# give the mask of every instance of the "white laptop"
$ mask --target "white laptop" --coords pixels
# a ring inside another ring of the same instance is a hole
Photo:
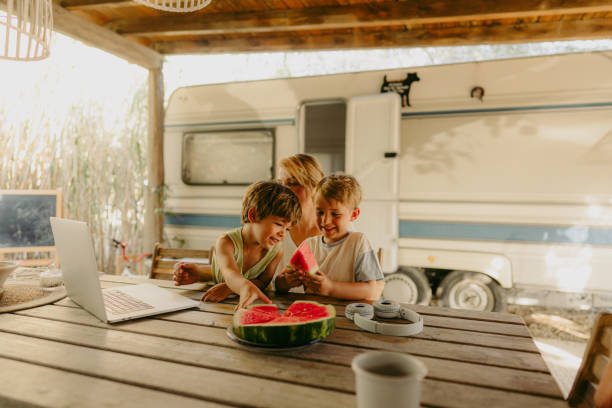
[[[86,223],[72,220],[51,217],[50,220],[56,247],[59,257],[63,279],[68,295],[73,301],[104,322],[111,323],[180,310],[198,306],[199,302],[185,297],[170,290],[163,289],[151,284],[140,284],[101,289],[95,256],[89,229]]]

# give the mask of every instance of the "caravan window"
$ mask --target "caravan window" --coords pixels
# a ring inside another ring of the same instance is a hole
[[[185,133],[183,139],[182,166],[182,179],[185,184],[196,185],[248,185],[256,181],[272,179],[274,174],[274,132],[270,129],[250,129],[248,130],[216,131],[212,132]]]
[[[346,101],[339,99],[308,101],[301,104],[299,113],[301,140],[304,152],[312,155],[318,159],[326,174],[345,171],[345,143],[346,121]]]

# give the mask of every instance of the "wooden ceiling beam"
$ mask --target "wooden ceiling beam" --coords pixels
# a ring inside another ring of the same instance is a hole
[[[200,13],[165,15],[132,19],[118,19],[106,24],[108,28],[121,34],[144,35],[152,34],[165,35],[225,35],[245,33],[274,32],[305,30],[318,30],[380,26],[421,24],[517,18],[566,14],[612,12],[612,2],[608,0],[499,0],[493,1],[471,0],[442,0],[433,2],[426,0],[411,0],[399,2],[365,3],[346,6],[312,7],[307,8],[218,14]],[[96,1],[109,1],[107,0],[63,0],[61,4],[71,4],[70,9],[77,7],[77,4],[90,4]]]
[[[64,9],[60,6],[54,3],[53,10],[54,30],[83,42],[87,44],[110,53],[116,56],[149,69],[155,69],[162,67],[163,56],[151,49],[121,36],[109,30],[95,24]]]
[[[553,22],[530,23],[507,25],[498,24],[475,26],[461,26],[432,30],[421,28],[402,31],[388,31],[341,33],[297,37],[288,35],[283,36],[275,35],[227,39],[202,38],[193,40],[163,41],[150,44],[152,48],[163,54],[194,54],[236,52],[252,52],[331,49],[351,49],[428,46],[449,46],[554,41],[561,40],[596,39],[612,38],[612,19],[595,19],[593,20],[564,20]]]
[[[60,5],[60,6],[69,10],[84,9],[89,9],[94,8],[99,6],[118,7],[125,7],[129,2],[135,5],[139,4],[131,0],[52,0],[55,2]]]

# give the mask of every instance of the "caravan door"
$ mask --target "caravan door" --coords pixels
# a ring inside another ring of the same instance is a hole
[[[393,93],[383,93],[350,98],[347,105],[346,148],[345,163],[346,173],[354,175],[361,185],[363,192],[363,199],[360,206],[361,214],[355,223],[355,230],[364,232],[376,250],[383,248],[383,272],[388,273],[396,272],[398,265],[399,195],[399,149],[401,106],[400,95]]]

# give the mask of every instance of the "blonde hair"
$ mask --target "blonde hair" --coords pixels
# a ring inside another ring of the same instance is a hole
[[[282,159],[279,163],[279,166],[287,172],[290,176],[295,178],[298,183],[312,192],[317,185],[325,176],[325,174],[319,162],[313,156],[306,154],[297,154],[290,157]]]
[[[248,188],[242,201],[242,223],[249,223],[248,212],[252,207],[255,211],[255,216],[256,222],[260,221],[268,216],[276,216],[285,219],[293,224],[297,223],[301,217],[301,207],[298,199],[291,189],[277,182],[271,181],[263,181],[252,184]]]
[[[356,178],[350,175],[336,174],[323,178],[316,187],[314,197],[321,196],[328,201],[332,199],[349,207],[353,210],[358,207],[362,199],[362,190]]]

